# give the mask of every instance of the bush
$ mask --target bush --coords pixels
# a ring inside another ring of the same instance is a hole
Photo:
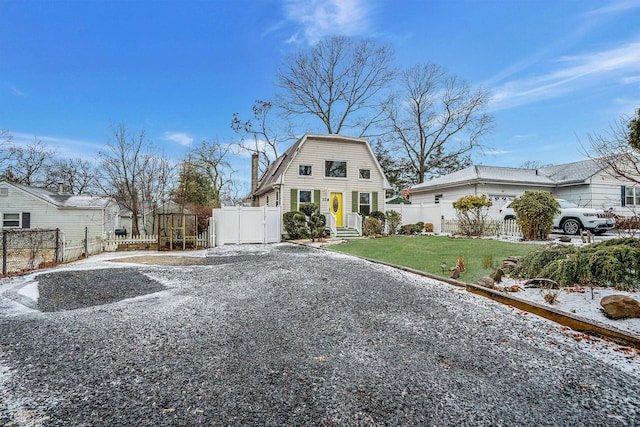
[[[307,227],[306,220],[306,216],[304,213],[297,211],[291,211],[283,214],[283,224],[288,235],[290,239],[296,239],[305,238],[309,236],[309,231]]]
[[[299,207],[299,211],[303,213],[308,217],[311,217],[314,213],[318,213],[319,211],[319,205],[315,203],[307,202],[305,203],[301,203]]]
[[[382,227],[384,227],[386,219],[385,213],[384,213],[380,211],[372,211],[369,217],[377,219],[380,223]]]
[[[423,232],[424,228],[424,222],[419,222],[415,224],[414,224],[412,228],[412,234],[420,234]]]
[[[316,238],[321,238],[325,236],[326,232],[326,217],[319,213],[313,213],[310,217],[307,224],[310,234],[312,241],[315,241]]]
[[[481,196],[470,195],[459,198],[452,206],[456,209],[458,222],[458,228],[461,233],[467,236],[480,236],[485,234],[485,226],[487,222],[488,208],[492,206],[492,202],[484,195]]]
[[[363,235],[369,237],[374,237],[381,234],[382,230],[382,224],[378,219],[374,218],[367,218],[364,223],[363,231]]]
[[[513,273],[514,277],[531,278],[547,278],[553,280],[562,286],[566,286],[586,284],[598,284],[626,289],[635,289],[640,287],[640,240],[633,238],[611,240],[579,248],[571,246],[553,245],[535,251],[521,259]]]
[[[388,227],[388,233],[391,235],[395,235],[401,222],[402,217],[400,213],[394,210],[390,210],[385,213],[386,220]]]
[[[525,240],[547,240],[549,234],[553,229],[553,224],[554,216],[560,213],[559,205],[557,201],[551,193],[544,191],[528,191],[523,195],[510,203],[516,214],[516,222],[520,227]]]

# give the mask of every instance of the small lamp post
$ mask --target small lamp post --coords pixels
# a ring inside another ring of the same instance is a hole
[[[445,261],[442,261],[440,264],[440,266],[442,270],[442,274],[444,275],[446,267],[447,267],[447,265]]]

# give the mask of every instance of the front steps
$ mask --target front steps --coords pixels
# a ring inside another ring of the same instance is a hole
[[[334,237],[339,238],[354,238],[361,237],[358,233],[356,229],[343,227],[337,227],[336,236]]]

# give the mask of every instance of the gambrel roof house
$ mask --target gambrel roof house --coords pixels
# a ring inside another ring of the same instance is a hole
[[[26,229],[30,228],[53,229],[59,228],[63,233],[66,241],[82,241],[85,236],[85,227],[87,228],[89,237],[105,237],[117,227],[119,207],[116,201],[110,197],[100,197],[88,195],[73,195],[57,193],[49,190],[0,180],[0,216],[2,228],[19,228]]]
[[[251,195],[254,206],[279,206],[282,214],[289,211],[297,211],[300,203],[311,202],[319,204],[320,210],[328,218],[328,225],[330,229],[350,228],[359,230],[360,213],[367,215],[374,211],[384,211],[385,190],[391,188],[369,144],[365,139],[355,138],[332,134],[330,135],[304,135],[271,164],[258,182],[254,166],[254,186]]]
[[[604,209],[613,209],[617,214],[630,215],[640,206],[640,187],[636,183],[621,181],[613,177],[594,160],[582,161],[533,169],[512,168],[476,165],[411,187],[411,199],[414,204],[419,203],[428,204],[451,203],[464,195],[487,195],[494,203],[488,214],[496,218],[500,216],[499,209],[508,202],[527,191],[549,191],[558,198],[565,199],[584,207]]]

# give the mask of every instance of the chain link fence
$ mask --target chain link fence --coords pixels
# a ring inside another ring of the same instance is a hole
[[[60,231],[57,229],[50,230],[44,229],[6,229],[2,231],[1,247],[2,253],[2,276],[24,272],[52,265],[61,260],[61,242]]]

